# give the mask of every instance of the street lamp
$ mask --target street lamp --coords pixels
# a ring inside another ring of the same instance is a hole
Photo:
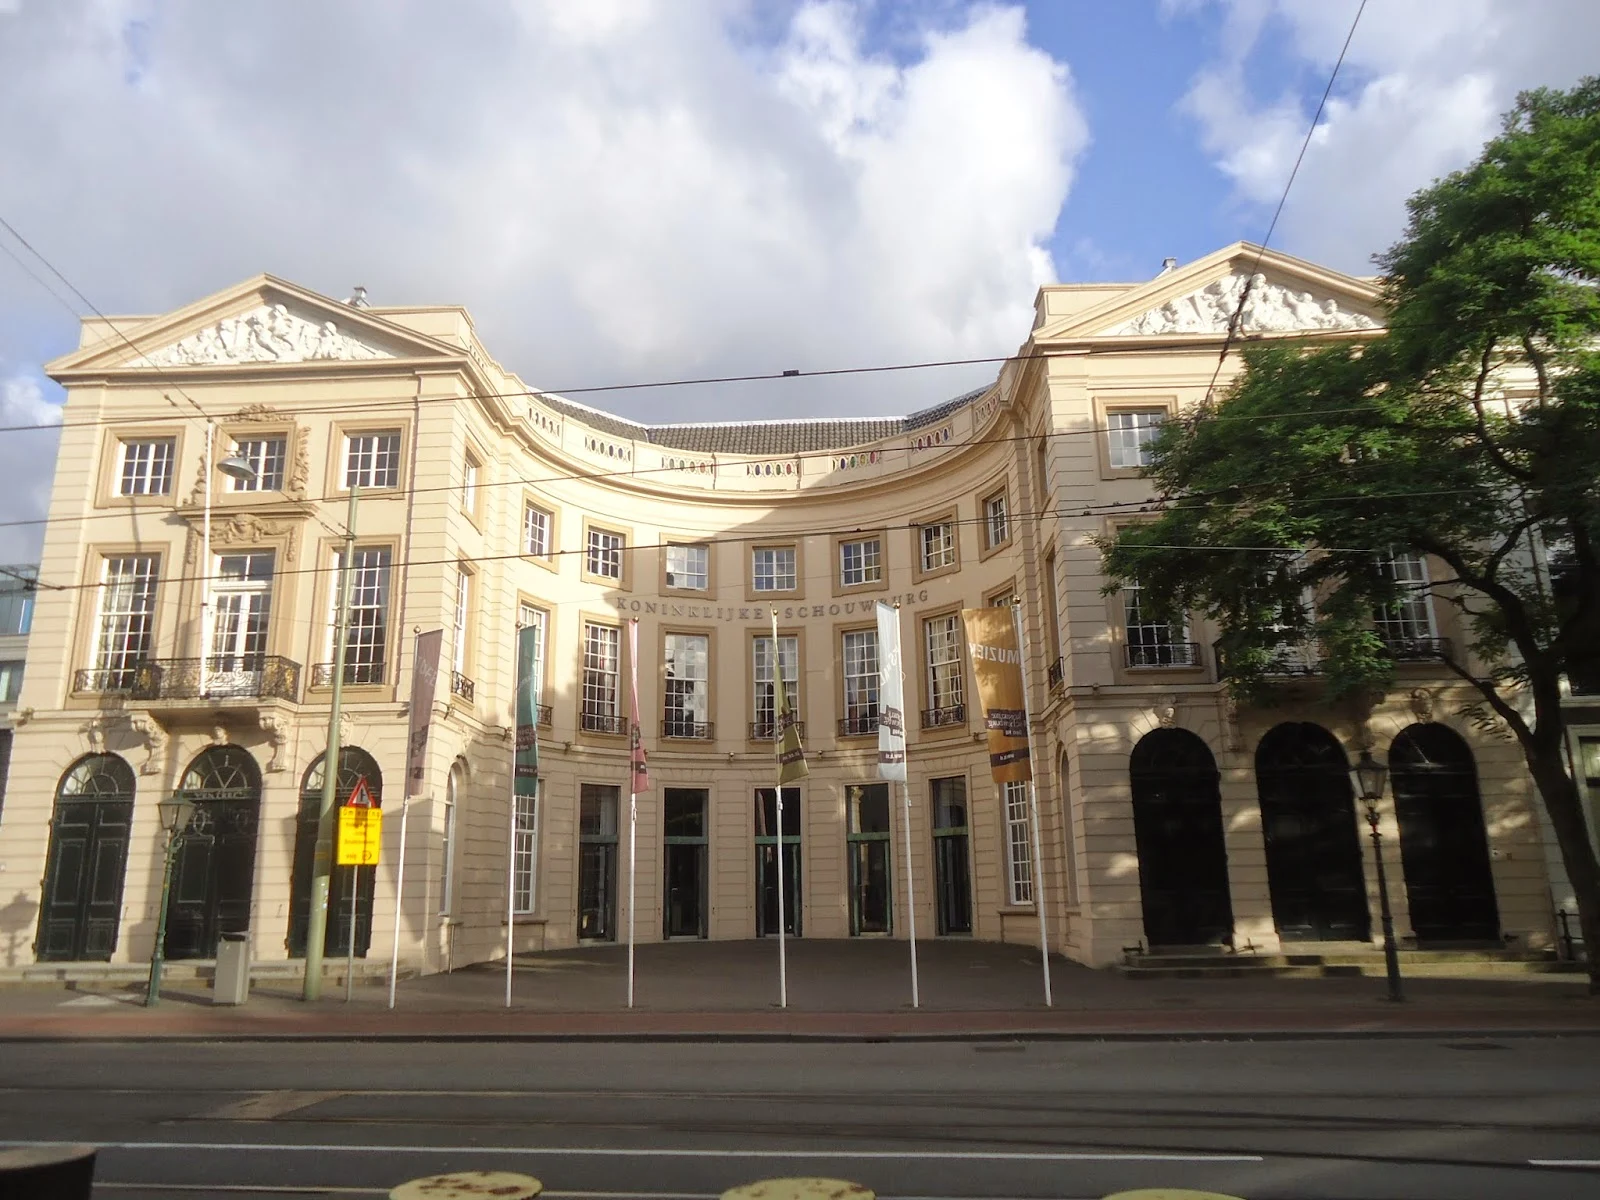
[[[157,803],[159,819],[166,836],[163,879],[160,897],[154,947],[152,951],[145,1006],[152,1007],[158,1005],[164,956],[164,943],[175,853],[180,835],[187,827],[194,814],[195,804],[177,793]]]
[[[205,430],[204,472],[202,477],[204,504],[201,563],[202,584],[199,680],[201,697],[208,696],[211,661],[211,641],[213,637],[211,537],[213,448],[215,425],[208,420]],[[215,464],[217,470],[236,481],[253,481],[259,476],[255,466],[236,452]]]
[[[1349,770],[1355,787],[1363,803],[1374,849],[1380,900],[1380,907],[1389,1001],[1403,1001],[1396,941],[1384,863],[1377,805],[1383,794],[1389,770],[1385,764],[1374,759],[1369,750],[1363,749],[1357,764]]]

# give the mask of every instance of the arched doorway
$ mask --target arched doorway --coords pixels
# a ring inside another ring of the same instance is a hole
[[[1145,932],[1151,946],[1218,944],[1232,935],[1233,923],[1218,781],[1220,777],[1211,752],[1202,739],[1183,729],[1158,729],[1142,738],[1132,752],[1129,768]]]
[[[355,935],[355,955],[364,957],[370,945],[377,867],[334,866],[331,871],[325,934],[325,952],[330,956],[349,955],[352,929]],[[295,838],[290,915],[287,943],[289,957],[304,957],[309,926],[312,876],[322,792],[324,755],[319,755],[304,774]],[[360,747],[342,747],[339,754],[339,770],[335,788],[335,805],[346,804],[360,779],[365,778],[372,800],[381,806],[382,776],[376,760]],[[352,872],[355,884],[354,904],[351,893]]]
[[[1483,813],[1472,752],[1464,740],[1445,725],[1430,723],[1412,725],[1398,735],[1390,747],[1391,784],[1394,796],[1411,923],[1419,942],[1499,941],[1500,929]]]
[[[1273,912],[1279,936],[1287,941],[1368,940],[1370,924],[1353,796],[1345,752],[1330,732],[1316,723],[1289,722],[1274,727],[1262,739],[1256,752],[1256,772]]]
[[[246,931],[249,925],[261,788],[260,770],[251,754],[240,746],[227,745],[210,747],[194,758],[182,777],[178,792],[196,805],[192,818],[179,839],[175,855],[164,946],[167,959],[214,958],[220,933]]]
[[[125,761],[113,754],[92,754],[79,759],[63,774],[56,791],[35,954],[39,961],[109,960],[117,944],[135,787],[135,774]]]

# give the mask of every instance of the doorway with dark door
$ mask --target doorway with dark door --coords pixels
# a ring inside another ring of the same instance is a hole
[[[669,788],[663,791],[664,829],[664,937],[669,938],[705,938],[707,934],[707,811],[709,791],[705,788]]]
[[[1458,734],[1440,723],[1412,724],[1398,735],[1390,747],[1390,780],[1394,798],[1411,926],[1419,944],[1482,943],[1500,944],[1500,926],[1483,810],[1472,751]]]
[[[1187,946],[1220,944],[1232,937],[1233,923],[1217,766],[1207,744],[1191,731],[1175,729],[1156,729],[1139,740],[1130,757],[1129,771],[1145,933],[1150,946]]]
[[[940,935],[969,935],[972,931],[972,908],[967,790],[967,781],[963,775],[929,780],[933,825],[936,933]]]
[[[37,961],[108,961],[117,946],[135,788],[134,772],[122,758],[112,754],[93,754],[80,759],[64,773],[58,785],[52,818],[36,945]]]
[[[777,936],[779,916],[779,877],[778,854],[782,853],[783,927],[786,936],[802,936],[802,912],[801,797],[799,787],[784,787],[782,791],[781,838],[779,828],[778,793],[772,788],[755,789],[755,824],[757,937]]]
[[[325,953],[332,958],[351,954],[351,937],[355,938],[354,955],[364,958],[370,946],[377,871],[377,866],[332,865],[330,869],[324,936]],[[291,877],[291,891],[287,950],[291,958],[304,957],[310,918],[312,880],[324,778],[325,753],[315,759],[302,778]],[[382,807],[382,773],[374,757],[359,746],[343,746],[340,750],[334,797],[336,822],[337,808],[348,802],[363,779],[374,804]]]
[[[1367,941],[1371,931],[1353,792],[1345,752],[1328,729],[1313,723],[1287,722],[1271,728],[1258,745],[1255,762],[1273,914],[1278,933],[1284,941]]]
[[[850,931],[852,936],[891,934],[892,929],[891,831],[890,826],[889,785],[885,783],[846,786],[848,820],[847,845],[850,885]]]
[[[615,941],[617,926],[617,874],[619,786],[585,783],[580,786],[578,902],[578,937],[584,941]]]
[[[178,836],[167,915],[165,955],[168,960],[214,958],[220,934],[246,932],[249,928],[261,786],[260,771],[252,755],[241,746],[213,746],[197,756],[183,774],[177,793],[195,805],[188,826]]]

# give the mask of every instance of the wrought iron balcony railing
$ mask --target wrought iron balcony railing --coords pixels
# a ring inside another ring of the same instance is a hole
[[[878,715],[875,706],[871,710],[844,717],[838,720],[838,736],[860,736],[876,734],[878,729]]]
[[[1320,647],[1314,642],[1284,644],[1277,648],[1272,662],[1265,672],[1268,676],[1285,677],[1306,677],[1320,674],[1323,669]],[[1218,680],[1227,680],[1232,672],[1224,646],[1219,640],[1212,647],[1217,665]]]
[[[541,704],[537,706],[536,715],[536,721],[538,726],[543,727],[550,727],[553,723],[553,718],[552,707],[549,705]]]
[[[297,662],[278,656],[256,655],[213,656],[202,670],[202,658],[146,659],[120,668],[77,670],[74,675],[74,692],[119,695],[139,701],[210,699],[254,699],[273,698],[296,702],[299,698],[302,666]]]
[[[343,673],[343,682],[346,686],[357,685],[383,684],[385,675],[385,666],[382,661],[370,662],[356,662],[346,661]],[[318,663],[312,667],[311,687],[316,688],[327,688],[332,686],[334,671],[334,663]]]
[[[459,672],[451,671],[451,693],[469,703],[473,702],[475,694],[475,681]]]
[[[661,736],[666,739],[712,740],[714,736],[714,724],[707,722],[701,722],[686,716],[668,716],[661,723]]]
[[[1444,661],[1451,656],[1451,644],[1449,639],[1436,637],[1418,638],[1400,638],[1381,635],[1388,652],[1396,662]]]
[[[753,741],[771,741],[777,738],[777,725],[774,719],[769,719],[750,722],[749,727],[749,739]],[[802,740],[805,738],[805,723],[797,720],[794,724]]]
[[[941,728],[962,725],[966,722],[965,705],[957,704],[921,711],[921,728],[926,729]]]
[[[1125,644],[1125,663],[1130,668],[1160,668],[1164,667],[1193,668],[1203,665],[1201,646],[1191,642],[1167,642],[1169,643]]]
[[[619,735],[627,734],[629,724],[622,716],[605,712],[583,711],[580,715],[580,728],[586,732]]]
[[[1048,688],[1053,691],[1062,688],[1064,680],[1064,660],[1058,656],[1049,666],[1047,670]]]

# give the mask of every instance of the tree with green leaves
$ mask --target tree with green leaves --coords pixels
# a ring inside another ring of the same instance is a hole
[[[1600,681],[1600,77],[1569,90],[1525,92],[1476,162],[1412,197],[1406,234],[1379,261],[1387,326],[1377,334],[1245,343],[1241,373],[1220,399],[1168,424],[1154,444],[1148,470],[1166,501],[1159,518],[1126,528],[1101,545],[1108,593],[1137,580],[1145,609],[1161,618],[1202,611],[1218,624],[1229,683],[1243,699],[1260,700],[1297,646],[1316,642],[1328,700],[1366,705],[1393,685],[1398,648],[1382,620],[1424,592],[1456,613],[1467,643],[1429,647],[1474,692],[1467,716],[1515,735],[1553,828],[1578,904],[1593,992],[1600,993],[1600,867],[1565,751],[1562,679]],[[1406,556],[1425,556],[1446,569],[1421,582],[1394,568]]]

